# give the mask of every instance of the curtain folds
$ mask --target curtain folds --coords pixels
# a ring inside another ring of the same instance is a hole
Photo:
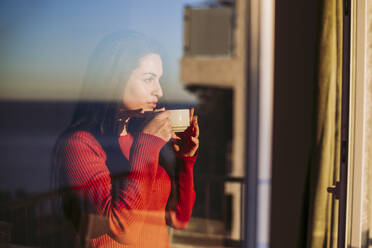
[[[366,168],[366,173],[365,177],[367,178],[365,181],[366,193],[365,191],[366,196],[364,200],[366,216],[370,216],[368,220],[369,224],[366,228],[368,230],[367,233],[368,247],[372,248],[372,179],[372,115],[372,1],[365,0],[366,8],[367,9],[366,16],[367,16],[366,23],[367,27],[366,32],[366,45],[367,49],[366,54],[366,85],[365,100],[366,98],[365,117],[366,119],[365,124],[367,128],[365,132],[366,141],[365,148],[366,156],[365,160]]]
[[[328,247],[336,247],[337,243],[338,201],[333,198],[332,194],[327,193],[327,188],[333,186],[339,178],[340,157],[341,115],[342,64],[342,23],[343,19],[342,8],[342,0],[322,0],[320,28],[319,45],[316,84],[314,95],[316,105],[313,125],[314,129],[312,153],[309,164],[305,201],[304,239],[301,240],[301,247],[315,248]]]

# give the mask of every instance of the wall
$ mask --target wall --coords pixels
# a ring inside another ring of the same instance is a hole
[[[274,121],[272,184],[271,246],[276,247],[298,248],[298,241],[301,235],[301,227],[302,209],[306,172],[309,157],[312,133],[313,96],[314,84],[316,76],[318,32],[319,1],[276,0],[275,58]]]

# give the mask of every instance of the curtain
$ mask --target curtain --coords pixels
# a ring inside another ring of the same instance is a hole
[[[304,205],[303,236],[300,247],[316,248],[327,247],[336,247],[337,243],[338,202],[331,194],[327,192],[327,188],[333,186],[339,179],[340,156],[341,116],[342,63],[342,23],[343,19],[342,6],[342,0],[323,0],[321,6],[321,12],[319,44],[318,56],[317,73],[315,80],[316,85],[314,94],[315,100],[315,113],[313,125],[314,130],[311,156],[309,163]]]
[[[368,236],[367,238],[368,242],[368,247],[372,248],[372,179],[372,115],[372,1],[365,0],[367,10],[366,14],[367,18],[366,23],[367,28],[365,32],[366,32],[366,83],[365,102],[366,100],[365,113],[364,113],[366,120],[366,131],[365,135],[366,139],[365,150],[366,154],[365,163],[367,167],[366,170],[369,174],[365,175],[367,178],[365,181],[367,185],[365,185],[366,189],[366,196],[364,199],[366,207],[365,205],[366,216],[369,216],[369,227],[366,227]]]

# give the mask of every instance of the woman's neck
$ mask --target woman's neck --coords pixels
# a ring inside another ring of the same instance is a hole
[[[127,135],[127,131],[125,127],[122,132],[121,131],[120,136],[124,136]]]
[[[127,130],[127,126],[130,119],[131,118],[127,118],[124,122],[123,129],[121,133],[120,132],[120,136],[124,136],[128,134]]]

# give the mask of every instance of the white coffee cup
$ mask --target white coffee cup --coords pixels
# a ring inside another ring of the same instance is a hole
[[[169,118],[171,122],[172,130],[175,132],[182,132],[186,130],[190,125],[190,114],[189,109],[177,109],[175,110],[167,110],[171,113],[170,114]]]

